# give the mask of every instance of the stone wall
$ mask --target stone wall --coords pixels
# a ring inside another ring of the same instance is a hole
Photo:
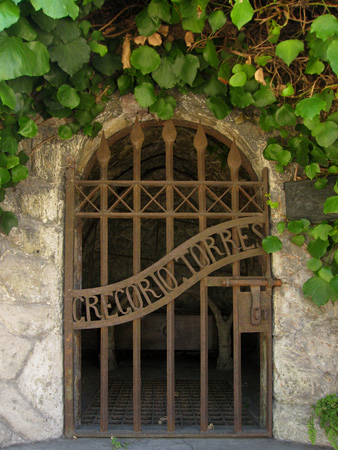
[[[93,140],[80,135],[62,143],[57,136],[58,122],[51,120],[41,125],[39,135],[30,142],[24,143],[27,153],[33,152],[30,162],[30,177],[8,194],[4,207],[17,213],[20,225],[7,236],[0,235],[0,446],[60,437],[63,432],[63,345],[62,328],[63,306],[63,238],[64,216],[64,177],[68,157],[74,157],[80,174],[99,144],[99,137]],[[276,438],[308,443],[306,423],[312,402],[324,395],[335,391],[337,384],[337,318],[338,304],[317,308],[301,294],[301,285],[309,275],[306,266],[306,251],[293,245],[286,238],[284,249],[273,257],[273,274],[283,281],[283,286],[274,292],[274,434]],[[180,96],[176,118],[198,122],[200,118],[203,124],[214,128],[236,142],[250,161],[256,173],[260,174],[263,166],[273,166],[262,158],[262,151],[265,145],[265,137],[253,123],[244,120],[243,116],[235,112],[222,121],[216,120],[206,108],[202,97]],[[154,119],[145,111],[140,109],[128,95],[121,100],[117,97],[110,102],[101,118],[107,137],[132,124],[138,110],[140,120]],[[284,206],[283,180],[292,178],[292,172],[280,176],[270,169],[270,182],[272,198]],[[272,231],[284,212],[282,207],[272,215]],[[35,147],[46,140],[45,145]]]

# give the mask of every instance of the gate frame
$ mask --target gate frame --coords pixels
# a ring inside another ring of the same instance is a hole
[[[242,432],[241,415],[241,328],[246,332],[248,324],[241,325],[239,303],[244,293],[240,291],[240,286],[256,286],[256,294],[252,293],[252,300],[257,302],[257,286],[264,286],[271,302],[272,287],[280,284],[279,280],[272,280],[269,254],[263,257],[265,276],[252,278],[240,276],[239,260],[232,263],[233,277],[225,279],[221,277],[206,277],[200,282],[201,314],[201,430],[198,437],[215,437],[272,436],[272,352],[271,313],[266,330],[266,430],[261,432],[248,433]],[[234,331],[234,433],[208,433],[208,347],[207,336],[208,304],[206,290],[208,286],[225,286],[233,286]],[[80,332],[74,329],[73,316],[73,303],[75,290],[80,288],[81,276],[81,220],[75,226],[75,217],[89,217],[84,213],[75,213],[76,187],[86,182],[75,180],[75,163],[70,163],[67,172],[66,190],[65,251],[65,298],[64,321],[65,351],[65,433],[68,438],[74,435],[76,426],[74,417],[80,401],[75,395],[82,376],[76,368],[79,362]],[[231,182],[221,182],[231,185],[231,213],[217,215],[233,219],[243,216],[239,208],[239,188],[245,182],[239,182],[238,173],[243,161],[243,165],[252,179],[256,177],[247,159],[240,154],[235,144],[225,137],[211,128],[180,120],[171,120],[164,123],[163,136],[166,147],[166,206],[168,211],[173,211],[173,186],[178,185],[173,179],[173,147],[176,136],[175,125],[197,129],[194,145],[197,151],[198,183],[194,181],[186,182],[187,186],[198,185],[199,208],[198,213],[200,233],[206,229],[207,212],[206,207],[205,153],[207,142],[204,129],[211,135],[231,148],[228,160],[231,176]],[[168,433],[162,435],[141,433],[141,411],[140,394],[141,390],[140,359],[140,319],[133,320],[133,355],[134,432],[139,436],[156,437],[172,437],[175,428],[174,329],[174,302],[170,301],[167,305],[167,347]],[[141,207],[141,149],[143,141],[143,134],[138,119],[133,127],[129,127],[115,134],[108,142],[115,142],[130,133],[134,151],[134,174],[132,182],[134,199],[133,204],[134,274],[138,274],[140,270],[140,247],[134,243],[140,243]],[[100,145],[96,153],[100,166],[100,209],[99,213],[101,249],[101,286],[108,285],[108,245],[101,245],[108,240],[108,220],[111,215],[108,211],[108,186],[114,183],[107,180],[108,165],[110,157],[109,147],[103,135]],[[101,423],[99,436],[108,436],[108,350],[108,327],[101,327]],[[166,213],[167,247],[167,254],[173,250],[174,242],[173,228],[174,216]],[[267,168],[262,171],[263,181],[251,181],[247,184],[263,187],[263,192],[268,193]],[[266,235],[269,230],[268,206],[264,202],[264,226]],[[92,157],[85,171],[85,175],[89,174],[95,161]],[[144,122],[142,127],[162,126],[157,122]],[[76,436],[93,436],[92,433],[76,430]],[[174,436],[188,437],[197,435],[175,433]],[[235,228],[232,232],[234,241],[239,244]],[[169,271],[173,271],[173,263],[168,263],[167,267]],[[125,433],[113,433],[119,437],[124,437]]]

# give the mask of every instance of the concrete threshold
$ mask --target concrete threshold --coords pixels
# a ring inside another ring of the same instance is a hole
[[[62,439],[26,444],[17,445],[9,447],[4,447],[13,450],[124,450],[221,450],[314,450],[327,449],[328,447],[293,443],[266,438],[236,439],[193,439],[189,438],[185,439],[117,439],[115,447],[112,443],[110,439],[94,438],[74,438],[72,439]]]

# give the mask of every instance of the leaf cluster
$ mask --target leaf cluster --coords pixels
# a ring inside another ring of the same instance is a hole
[[[335,450],[338,450],[338,398],[336,394],[331,394],[317,401],[315,405],[312,406],[313,411],[311,416],[307,423],[308,427],[308,432],[311,443],[315,445],[316,439],[315,418],[318,418],[320,426],[325,432],[325,434],[329,442]]]

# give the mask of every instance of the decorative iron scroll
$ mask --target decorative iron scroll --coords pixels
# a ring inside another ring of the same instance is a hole
[[[150,267],[135,275],[118,283],[90,289],[72,290],[73,304],[73,329],[100,328],[125,323],[144,316],[166,305],[203,278],[220,268],[237,261],[265,254],[260,242],[264,236],[258,228],[264,226],[264,218],[258,216],[231,220],[208,228],[186,241]],[[167,264],[173,261],[180,261],[185,265],[191,274],[189,278],[181,276],[174,276],[167,268]],[[240,246],[235,244],[240,242]]]

